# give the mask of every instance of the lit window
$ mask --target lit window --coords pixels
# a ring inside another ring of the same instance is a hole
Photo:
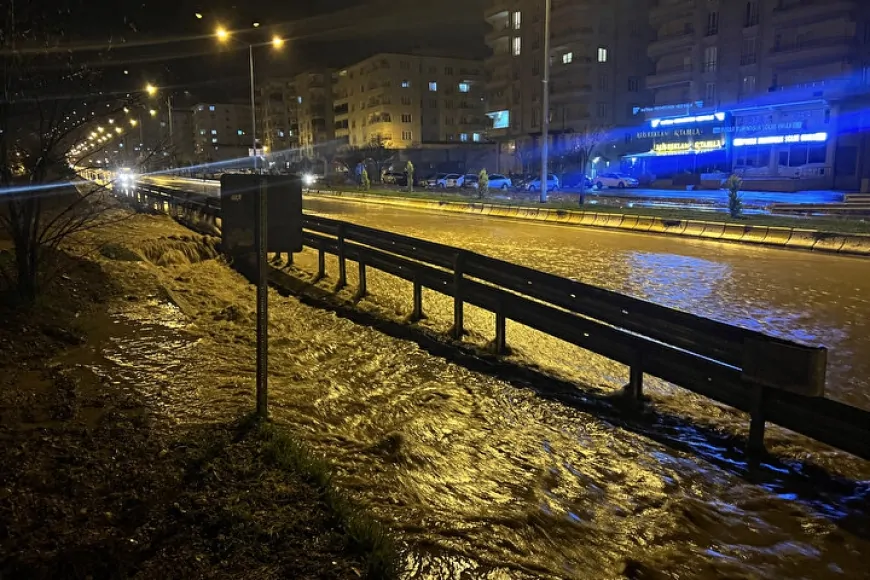
[[[240,128],[238,131],[237,129],[237,134],[240,136],[244,134],[244,133]]]
[[[209,111],[215,111],[215,106],[213,105],[209,105]]]
[[[567,52],[562,55],[562,63],[564,64],[568,64],[572,62],[573,60],[573,52]]]
[[[217,138],[212,138],[211,141],[212,143],[216,143],[218,142]]]
[[[513,40],[513,55],[518,57],[521,53],[521,37],[514,37]]]
[[[298,96],[297,98],[297,102],[301,104],[303,101],[303,100],[302,96]]]
[[[516,30],[520,30],[522,21],[522,15],[520,11],[517,11],[513,13],[513,28]]]
[[[435,81],[431,81],[428,83],[429,91],[434,92],[438,91],[437,90],[437,82]]]
[[[402,80],[401,85],[402,88],[409,88],[410,86],[410,81],[408,80]]]
[[[216,135],[217,134],[217,130],[213,129],[210,131],[212,135]]]
[[[206,133],[207,132],[203,129],[202,129],[199,131],[200,135],[205,135]]]
[[[411,141],[412,139],[412,133],[409,131],[403,131],[402,134],[402,139],[405,141]]]
[[[470,84],[466,82],[462,82],[458,84],[459,92],[464,93],[468,93],[470,90]]]
[[[599,47],[598,50],[598,61],[599,63],[603,63],[607,62],[608,58],[608,49],[604,47]]]
[[[202,111],[204,110],[204,106],[202,105],[198,105],[197,109],[198,111]]]
[[[473,142],[480,142],[481,135],[479,134],[481,133],[473,133],[472,138]]]
[[[466,133],[461,133],[460,136],[460,141],[465,142],[469,141],[468,140],[468,134]]]
[[[285,132],[281,130],[278,131],[278,135],[280,138],[284,138],[285,136]]]

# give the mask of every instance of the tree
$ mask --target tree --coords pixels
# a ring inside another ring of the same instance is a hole
[[[365,154],[365,158],[375,164],[378,183],[382,183],[382,172],[385,164],[393,159],[394,152],[387,147],[389,141],[385,140],[381,134],[372,135],[371,141],[363,148]]]
[[[598,148],[609,136],[609,129],[602,127],[593,127],[585,126],[581,132],[575,134],[572,143],[572,151],[577,157],[581,175],[587,176],[587,168],[590,160]],[[585,178],[581,178],[581,187],[585,192]]]
[[[742,201],[742,197],[740,194],[740,190],[742,186],[742,180],[737,174],[732,174],[727,180],[725,185],[728,190],[728,204],[730,217],[733,219],[738,219],[742,217],[743,206]]]
[[[361,172],[361,185],[364,191],[369,191],[371,183],[369,177],[368,172],[364,167]]]
[[[408,160],[406,164],[406,173],[408,193],[413,191],[414,175],[414,170],[415,172],[414,166],[411,160]]]
[[[109,206],[106,184],[82,187],[77,172],[107,158],[107,146],[125,130],[106,121],[111,117],[123,118],[124,109],[135,104],[123,91],[120,98],[103,86],[103,76],[96,65],[107,58],[105,51],[94,54],[73,51],[59,42],[69,42],[64,31],[77,4],[71,0],[50,12],[37,4],[19,3],[17,13],[13,5],[0,16],[0,65],[2,69],[2,95],[0,103],[0,230],[11,239],[14,247],[11,258],[0,256],[0,280],[26,302],[32,302],[55,274],[46,268],[60,246],[72,236],[101,223]]]

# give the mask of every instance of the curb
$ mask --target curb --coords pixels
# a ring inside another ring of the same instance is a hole
[[[761,245],[786,249],[799,249],[855,256],[870,256],[870,234],[844,234],[799,228],[747,225],[737,223],[671,219],[633,214],[529,207],[525,206],[402,198],[394,198],[356,192],[306,192],[307,196],[333,198],[413,209],[467,214],[530,221],[556,223],[574,226],[581,226],[719,241]]]

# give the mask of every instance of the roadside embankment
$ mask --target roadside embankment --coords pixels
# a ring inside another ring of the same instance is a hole
[[[186,277],[193,268],[226,268],[217,257],[214,238],[196,236],[164,216],[118,213],[116,224],[85,233],[56,259],[60,275],[32,307],[0,300],[0,496],[0,578],[310,578],[314,579],[395,578],[398,552],[381,525],[345,497],[332,480],[330,466],[296,439],[293,427],[255,421],[244,413],[254,405],[252,395],[218,399],[181,377],[153,371],[137,374],[132,369],[162,355],[160,348],[174,350],[203,339],[183,311],[198,309]],[[136,335],[144,335],[142,349],[111,347]],[[191,415],[179,419],[180,400]],[[136,315],[141,312],[153,313],[152,323]],[[161,316],[178,323],[156,325]]]
[[[321,191],[308,196],[335,198],[352,201],[411,209],[524,220],[576,226],[599,227],[627,231],[680,236],[726,242],[732,242],[862,256],[870,256],[870,234],[828,231],[817,229],[745,222],[738,220],[729,221],[689,219],[668,215],[646,215],[635,213],[621,213],[617,210],[601,209],[580,210],[494,203],[479,203],[368,194],[361,192],[333,192]]]

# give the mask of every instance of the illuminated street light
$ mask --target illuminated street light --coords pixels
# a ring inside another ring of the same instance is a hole
[[[129,113],[129,108],[125,107],[123,109],[124,114]]]
[[[114,124],[114,119],[110,118],[108,120],[109,125],[110,124]]]
[[[200,13],[195,13],[195,17],[198,19],[202,19],[203,17],[204,16]]]
[[[157,88],[151,84],[149,83],[148,83],[145,88],[146,91],[149,96],[153,96],[157,92]]]
[[[254,22],[253,25],[254,28],[258,28],[260,25],[260,23],[258,22]]]
[[[157,115],[157,111],[154,109],[150,109],[149,112],[150,116],[154,117]]]
[[[230,39],[230,34],[224,27],[220,26],[216,29],[215,33],[219,41],[224,42]]]
[[[102,133],[106,130],[101,126],[99,126],[98,125],[97,130],[99,133]]]
[[[123,130],[122,131],[121,127],[115,127],[115,130],[117,134],[121,134]]]
[[[273,36],[272,41],[272,46],[277,49],[280,49],[284,44],[284,39],[276,35],[277,36]]]

